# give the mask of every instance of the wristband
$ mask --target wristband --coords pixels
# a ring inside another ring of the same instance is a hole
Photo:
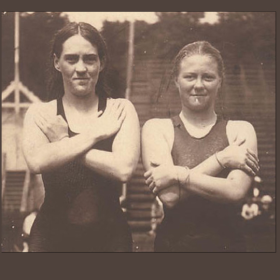
[[[189,180],[190,173],[190,169],[186,166],[182,166],[186,169],[187,173],[187,175],[185,179],[183,181],[181,180],[180,179],[178,175],[178,181],[180,185],[184,185],[188,184]]]
[[[215,156],[215,157],[220,166],[224,169],[227,167],[223,165],[218,158],[217,153],[216,151]]]

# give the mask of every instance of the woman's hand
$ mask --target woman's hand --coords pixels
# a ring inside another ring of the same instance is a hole
[[[245,141],[244,139],[238,139],[240,140],[236,140],[230,145],[223,150],[219,152],[216,154],[219,161],[226,167],[233,169],[240,169],[253,176],[256,176],[256,174],[259,170],[259,162],[258,158],[251,150],[247,148],[243,145]]]
[[[51,116],[45,112],[41,112],[37,111],[34,115],[34,120],[36,124],[47,137],[48,138],[50,142],[56,142],[66,137],[69,137],[68,130],[68,125],[61,115],[53,116]]]
[[[157,165],[153,163],[152,164],[153,166],[157,166],[148,170],[144,175],[145,179],[146,179],[146,183],[149,187],[150,191],[151,191],[155,194],[157,194],[161,191],[173,185],[178,183],[178,178],[177,171],[175,166],[170,164],[165,164]]]
[[[120,129],[124,120],[126,115],[125,110],[125,100],[119,99],[111,99],[107,101],[107,106],[103,114],[94,122],[93,129],[100,139],[106,139],[112,136],[117,133]]]

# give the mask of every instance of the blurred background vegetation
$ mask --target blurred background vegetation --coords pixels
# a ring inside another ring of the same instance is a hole
[[[224,59],[239,62],[252,57],[262,63],[274,63],[275,57],[275,12],[238,12],[218,13],[219,20],[216,24],[201,23],[200,19],[204,17],[204,12],[190,12],[186,13],[176,12],[157,12],[158,21],[152,24],[142,21],[135,21],[134,55],[136,59],[154,58],[172,59],[184,44],[199,40],[207,40],[220,50]],[[21,12],[20,41],[20,72],[22,82],[42,100],[46,100],[46,66],[49,55],[50,43],[54,33],[69,21],[67,15],[56,12],[37,12],[30,14]],[[126,72],[128,44],[128,36],[129,22],[116,22],[104,21],[101,31],[107,43],[111,61],[111,70],[109,74],[109,80],[114,91],[113,96],[124,96],[126,81]],[[14,55],[14,13],[9,12],[2,16],[2,92],[13,79],[14,71],[13,59]]]

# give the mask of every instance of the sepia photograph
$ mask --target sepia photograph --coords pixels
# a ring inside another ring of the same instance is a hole
[[[74,252],[187,253],[257,253],[276,252],[276,157],[276,12],[87,12],[1,12],[2,33],[2,123],[1,252]]]

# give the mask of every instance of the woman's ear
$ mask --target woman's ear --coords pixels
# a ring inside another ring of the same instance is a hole
[[[60,72],[61,70],[60,69],[58,56],[57,58],[56,54],[52,55],[54,56],[54,66],[56,69],[57,70]]]

